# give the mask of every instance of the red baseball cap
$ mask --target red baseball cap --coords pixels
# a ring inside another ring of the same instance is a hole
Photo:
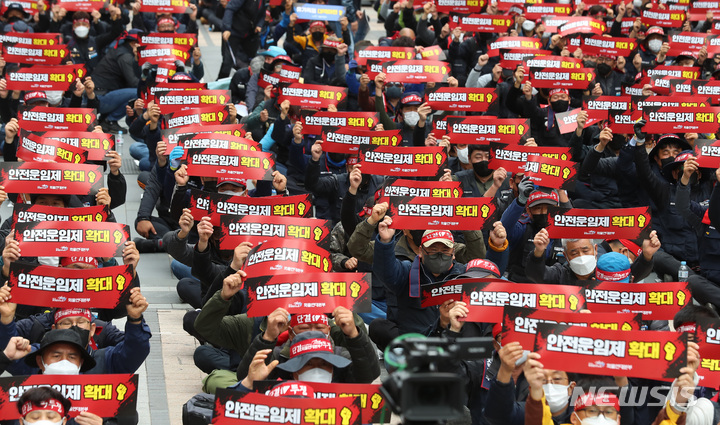
[[[454,237],[450,231],[442,230],[426,230],[423,235],[421,241],[421,245],[427,248],[433,244],[439,242],[450,248],[454,248]]]

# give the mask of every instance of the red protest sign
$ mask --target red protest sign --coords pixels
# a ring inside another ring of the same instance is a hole
[[[303,134],[308,135],[321,135],[324,127],[337,128],[346,128],[370,130],[380,123],[379,117],[376,112],[338,112],[320,111],[302,110],[300,120],[303,127]]]
[[[654,134],[660,134],[676,132],[683,133],[695,132],[696,133],[716,133],[720,127],[720,107],[701,107],[697,108],[677,107],[662,107],[658,108],[645,106],[643,109],[643,118],[647,120],[647,133]]]
[[[184,136],[194,136],[203,133],[213,133],[216,135],[228,135],[242,138],[246,133],[245,124],[221,124],[209,125],[193,124],[191,125],[161,130],[162,136],[167,143],[170,150],[179,143],[180,138]]]
[[[207,106],[197,107],[180,111],[171,112],[164,115],[165,128],[172,128],[190,125],[194,124],[198,125],[211,124],[225,124],[230,123],[231,117],[229,113],[229,109],[227,105],[209,105]]]
[[[529,58],[551,55],[553,53],[548,50],[542,50],[522,48],[518,49],[500,49],[500,65],[506,69],[514,69],[516,66],[521,65]]]
[[[73,208],[69,208],[46,206],[34,204],[29,204],[15,203],[13,207],[13,223],[22,223],[36,221],[106,221],[110,214],[109,207],[101,205]]]
[[[271,239],[255,246],[250,252],[243,268],[249,276],[266,276],[287,273],[291,274],[317,272],[330,272],[332,268],[329,251],[319,247],[312,241],[281,239]]]
[[[525,59],[524,63],[524,67],[529,68],[551,68],[574,69],[582,68],[582,61],[575,58],[549,55],[541,55]]]
[[[705,139],[697,139],[694,146],[695,154],[699,167],[716,169],[720,167],[720,141],[715,139],[711,140]]]
[[[146,0],[141,4],[140,11],[142,12],[157,13],[188,14],[192,12],[190,8],[187,0]]]
[[[131,282],[133,278],[133,266],[127,265],[89,269],[74,269],[13,262],[10,266],[10,272],[8,280],[13,289],[12,294],[14,302],[26,305],[45,307],[73,308],[100,308],[113,309],[120,305],[121,299],[127,301]]]
[[[476,230],[480,228],[491,228],[497,211],[497,204],[494,197],[459,197],[449,198],[431,197],[427,198],[390,196],[388,214],[392,216],[393,220],[391,227],[396,229],[465,230]]]
[[[699,378],[699,386],[710,388],[717,388],[720,384],[720,359],[708,357],[709,356],[702,355],[700,361],[700,365],[696,371]]]
[[[563,313],[552,311],[506,306],[504,310],[502,325],[502,340],[504,345],[510,342],[519,342],[523,348],[529,350],[534,346],[535,336],[537,332],[537,326],[542,323],[587,327],[591,329],[627,330],[640,330],[641,322],[641,315],[628,313],[619,314],[615,313],[595,313],[591,314],[571,313]]]
[[[488,44],[488,50],[487,54],[490,56],[494,56],[498,54],[501,49],[540,49],[542,46],[539,40],[535,38],[525,37],[501,37]]]
[[[492,116],[472,116],[468,117],[454,116],[447,116],[447,133],[450,137],[450,142],[454,144],[479,144],[486,145],[491,142],[495,142],[518,143],[529,135],[530,127],[530,120],[521,118],[515,119],[502,119]]]
[[[624,208],[616,209],[580,209],[574,208],[570,209],[552,206],[548,206],[548,223],[547,230],[551,238],[572,238],[611,239],[635,239],[649,232],[651,219],[649,207]]]
[[[187,154],[187,173],[191,176],[239,178],[265,180],[273,180],[272,173],[274,171],[275,163],[271,153],[248,150],[217,149],[211,148],[202,148],[200,149],[188,149]]]
[[[381,196],[378,202],[383,202],[388,201],[385,197],[396,196],[403,196],[427,198],[429,197],[450,198],[456,198],[462,196],[463,192],[461,181],[425,181],[391,178],[387,178],[382,189]]]
[[[456,15],[455,13],[462,13],[454,10],[448,23],[451,30],[458,26],[465,32],[494,33],[499,33],[508,32],[508,28],[514,24],[514,18],[504,15],[488,15],[480,14]]]
[[[479,13],[486,4],[486,0],[437,0],[436,4],[438,13],[459,13],[463,14],[470,13]]]
[[[701,96],[709,99],[711,103],[715,104],[720,103],[720,80],[704,80],[682,79],[670,79],[670,83],[669,92],[671,96],[676,95],[694,95]]]
[[[668,52],[668,56],[676,56],[686,51],[690,51],[696,54],[699,52],[706,43],[709,34],[705,33],[682,32],[678,34],[670,34],[668,40],[671,49]]]
[[[75,147],[57,140],[53,139],[39,137],[29,134],[20,138],[17,149],[17,157],[25,161],[32,162],[63,162],[79,164],[87,162],[88,158],[88,152],[81,148]]]
[[[543,16],[538,19],[542,19],[543,25],[548,33],[557,33],[562,26],[571,21],[579,19],[583,19],[584,17],[556,15],[551,15],[549,16]]]
[[[331,105],[336,105],[341,102],[347,97],[348,89],[339,87],[296,83],[291,83],[287,85],[283,84],[279,84],[279,94],[277,102],[281,103],[287,99],[293,106],[298,106],[302,108],[327,108]]]
[[[52,387],[60,391],[72,404],[69,414],[70,417],[76,417],[82,412],[89,412],[104,418],[124,417],[137,415],[136,407],[137,399],[138,375],[129,374],[57,375],[49,375],[40,374],[27,376],[14,376],[0,378],[0,397],[6,402],[0,403],[0,420],[14,420],[20,417],[17,407],[17,402],[25,391],[40,386]]]
[[[183,90],[165,92],[156,96],[156,103],[160,106],[163,113],[168,113],[184,109],[188,109],[200,106],[213,105],[224,105],[231,101],[231,95],[229,90],[197,90],[189,91]]]
[[[584,54],[599,56],[621,56],[626,57],[638,47],[637,41],[622,37],[614,37],[592,36],[594,37],[582,38],[581,48]]]
[[[59,65],[70,55],[66,45],[39,46],[33,45],[9,43],[2,44],[2,52],[3,58],[6,62],[20,64],[28,64]]]
[[[694,341],[699,345],[699,350],[703,358],[706,357],[715,359],[720,358],[720,324],[717,319],[711,319],[700,317],[698,317],[695,323],[696,328]]]
[[[85,65],[34,65],[26,68],[19,68],[14,71],[9,71],[4,75],[7,82],[7,90],[22,90],[26,91],[41,90],[54,90],[67,91],[77,78],[83,79],[87,74],[85,71]]]
[[[577,115],[581,112],[582,108],[578,108],[562,113],[557,113],[555,116],[559,131],[561,134],[565,134],[573,132],[577,129]]]
[[[74,256],[121,257],[125,242],[131,239],[129,226],[122,224],[110,222],[29,222],[15,224],[15,237],[25,257],[51,256],[68,257]]]
[[[141,94],[141,97],[145,102],[147,104],[155,99],[155,94],[162,91],[185,90],[185,91],[207,89],[207,85],[204,83],[179,83],[157,82],[156,84],[147,86]]]
[[[190,51],[193,46],[161,45],[142,45],[137,47],[138,64],[142,66],[146,62],[156,65],[163,64],[172,64],[178,60],[184,63],[190,58]]]
[[[445,62],[434,60],[404,60],[384,61],[368,60],[368,65],[367,74],[372,80],[381,72],[386,74],[386,82],[418,83],[435,82],[445,82],[450,72],[450,66]]]
[[[90,13],[101,10],[105,5],[104,0],[59,0],[57,4],[62,8],[68,11],[84,11]]]
[[[447,163],[447,156],[445,148],[441,146],[409,147],[398,147],[361,145],[359,158],[363,173],[369,174],[391,176],[406,176],[411,174],[417,177],[433,177],[441,175]]]
[[[20,128],[30,131],[64,130],[85,131],[93,130],[96,117],[96,110],[89,108],[62,108],[34,106],[30,108],[22,109],[18,117],[18,121]]]
[[[628,111],[632,109],[632,101],[630,96],[587,96],[583,98],[583,109],[588,113],[588,121],[585,126],[593,124],[599,121],[608,119],[610,110]]]
[[[1,2],[0,13],[4,16],[8,9],[8,6],[12,4],[17,4],[28,14],[33,16],[39,14],[38,4],[34,1],[22,0],[18,1],[12,0],[4,0]]]
[[[42,133],[26,133],[33,134],[42,139],[48,139],[55,140],[62,143],[82,149],[87,152],[87,159],[91,161],[98,161],[105,160],[107,151],[115,149],[115,136],[108,133],[102,133],[75,131],[49,131]],[[26,134],[21,130],[21,137],[25,137]]]
[[[55,194],[61,193],[72,195],[84,195],[96,193],[103,185],[102,165],[29,162],[5,162],[0,165],[0,183],[8,193]]]
[[[336,130],[323,131],[322,137],[323,143],[322,147],[324,152],[338,153],[356,155],[359,151],[359,146],[364,145],[386,146],[395,147],[400,145],[402,141],[401,129],[379,131],[346,129],[340,128]]]
[[[345,397],[359,397],[362,411],[361,415],[363,424],[376,423],[389,423],[391,416],[388,405],[385,404],[385,399],[380,390],[380,385],[376,384],[320,383],[313,382],[312,385],[315,399],[333,399]],[[267,380],[253,382],[253,389],[258,392],[268,395],[273,387],[278,385],[278,381]],[[279,394],[272,394],[275,396],[291,396],[295,394],[294,388],[292,384],[278,388]]]
[[[559,159],[564,161],[572,159],[570,147],[563,147],[529,146],[495,142],[490,142],[490,155],[489,168],[494,169],[503,168],[507,171],[513,173],[524,173],[527,161],[529,156],[539,155],[545,157]]]
[[[691,295],[687,282],[631,283],[588,281],[585,285],[585,296],[587,303],[587,308],[594,313],[639,313],[643,315],[643,320],[672,320],[675,314],[691,302]]]
[[[685,12],[665,9],[650,8],[642,10],[641,19],[642,23],[648,26],[658,26],[668,28],[681,28],[686,18]]]
[[[59,33],[27,33],[10,32],[0,35],[0,43],[16,43],[20,44],[41,46],[56,45],[62,44],[63,36]]]
[[[394,47],[372,46],[368,46],[367,48],[355,51],[355,58],[359,66],[365,66],[368,60],[392,60],[415,59],[415,49],[407,47]]]
[[[457,279],[446,282],[421,286],[422,308],[441,304],[449,299],[465,302],[470,311],[465,320],[471,322],[501,323],[504,306],[525,307],[564,312],[577,312],[584,307],[585,303],[582,288],[576,286],[533,284],[523,284],[494,279]]]
[[[533,86],[537,88],[558,88],[579,89],[586,90],[595,77],[594,69],[588,68],[569,69],[557,68],[544,68],[542,69],[530,69],[529,78]]]
[[[658,66],[654,68],[646,70],[646,75],[651,78],[659,78],[668,76],[675,78],[681,78],[696,79],[700,78],[700,71],[699,67],[666,66]]]
[[[495,88],[469,88],[447,87],[441,87],[434,91],[427,94],[427,104],[434,110],[461,111],[484,112],[498,99]]]
[[[193,46],[197,45],[197,35],[189,33],[147,33],[139,35],[139,41],[141,45],[164,45]]]
[[[574,19],[566,23],[559,28],[559,35],[563,37],[579,33],[584,34],[588,34],[601,35],[606,32],[607,28],[603,21],[587,17],[582,17],[579,19]]]
[[[242,242],[248,241],[254,245],[273,238],[297,239],[303,241],[310,241],[324,248],[328,248],[331,228],[330,220],[325,220],[310,218],[267,216],[258,216],[248,215],[244,216],[228,215],[223,215],[220,220],[220,233],[219,246],[221,250],[232,250]]]
[[[546,16],[559,15],[569,15],[573,9],[571,5],[566,5],[547,3],[549,4],[542,4],[528,5],[525,9],[525,15],[526,19],[533,20],[539,19]]]
[[[281,397],[268,396],[252,392],[245,393],[221,388],[216,391],[212,425],[234,425],[242,423],[255,423],[259,420],[269,422],[272,418],[279,422],[295,425],[315,425],[325,422],[329,424],[356,425],[361,425],[361,411],[359,397],[326,398],[314,400],[310,403],[305,398]]]
[[[310,194],[290,196],[251,197],[245,196],[232,196],[192,189],[191,193],[190,208],[194,219],[199,221],[206,216],[210,217],[213,226],[220,226],[220,217],[225,214],[232,215],[250,215],[306,217],[312,217],[312,204]]]
[[[218,149],[222,150],[245,151],[247,150],[261,152],[262,148],[259,143],[249,139],[221,133],[202,133],[198,134],[180,134],[178,141],[178,145],[184,148],[183,159],[187,158],[188,152],[192,149]]]
[[[556,189],[573,190],[576,181],[579,168],[579,164],[573,161],[551,158],[535,155],[529,155],[528,158],[525,172],[525,176],[535,183],[536,185]]]
[[[642,118],[642,111],[638,110],[610,110],[608,117],[611,128],[614,134],[634,134],[633,125]]]
[[[720,39],[719,37],[715,37],[713,38],[709,38],[707,41],[707,47],[708,55],[709,57],[713,57],[719,53],[720,53]]]
[[[286,78],[277,73],[268,73],[262,70],[258,77],[258,86],[264,89],[268,86],[278,87],[280,83],[285,83],[289,84],[297,80]]]
[[[541,355],[544,367],[563,371],[604,375],[622,374],[623,376],[670,381],[680,375],[679,370],[687,364],[687,335],[668,331],[657,331],[649,332],[643,331],[601,330],[584,327],[544,324],[539,324],[533,351]]]
[[[272,276],[249,278],[244,281],[244,287],[248,292],[247,313],[249,317],[260,317],[267,316],[278,308],[284,308],[291,314],[320,313],[331,313],[339,306],[345,307],[354,312],[369,312],[371,300],[370,291],[370,273],[323,273],[311,272],[304,273],[300,279],[295,274],[276,274]]]

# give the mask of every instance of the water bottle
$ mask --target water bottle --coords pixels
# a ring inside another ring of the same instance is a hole
[[[678,272],[678,280],[681,282],[686,282],[688,281],[689,273],[689,267],[687,266],[685,261],[681,261],[680,266]]]
[[[123,142],[124,144],[123,135],[123,131],[118,131],[118,134],[116,138],[116,144],[115,149],[118,153],[121,157],[122,156],[123,150]]]

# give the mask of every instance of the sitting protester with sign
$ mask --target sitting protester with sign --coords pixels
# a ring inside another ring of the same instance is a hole
[[[253,337],[254,319],[245,314],[227,315],[231,300],[240,290],[245,272],[241,270],[225,278],[222,289],[216,292],[206,303],[195,321],[195,329],[210,342],[234,350],[244,355],[238,367],[236,376],[229,376],[225,373],[214,372],[205,382],[205,388],[211,392],[214,388],[225,387],[243,378],[247,374],[250,363],[257,353],[274,348],[275,350],[268,358],[284,362],[288,357],[289,344],[300,334],[309,331],[320,331],[326,339],[336,342],[336,351],[351,359],[354,365],[340,374],[344,382],[369,383],[378,377],[380,372],[376,351],[367,334],[364,323],[358,315],[343,307],[337,307],[333,313],[334,320],[330,321],[324,314],[307,314],[293,315],[288,322],[289,313],[285,309],[279,308],[269,315],[260,325],[261,332]],[[279,337],[287,338],[288,343],[279,346]]]
[[[57,390],[51,387],[40,387],[30,389],[22,394],[17,403],[18,412],[22,417],[23,424],[43,424],[41,423],[60,425],[99,425],[103,424],[103,419],[99,416],[91,412],[85,411],[80,412],[76,418],[70,418],[70,410],[72,406],[71,402],[66,398]]]

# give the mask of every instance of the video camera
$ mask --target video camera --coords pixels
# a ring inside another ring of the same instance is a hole
[[[457,373],[461,361],[478,360],[491,357],[493,352],[493,337],[481,337],[465,338],[453,341],[444,337],[427,338],[419,334],[408,334],[395,339],[385,350],[385,363],[395,370],[383,381],[380,391],[395,413],[402,416],[404,424],[419,423],[442,423],[452,420],[464,418],[465,377]]]

